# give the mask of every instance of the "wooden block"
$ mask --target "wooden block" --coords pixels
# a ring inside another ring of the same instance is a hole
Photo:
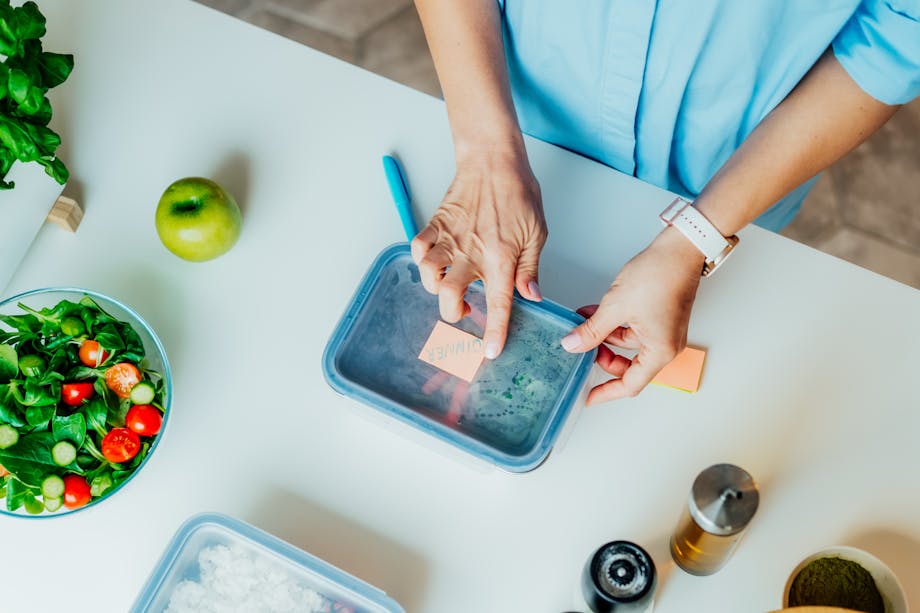
[[[50,221],[71,232],[76,231],[82,219],[84,211],[78,202],[71,198],[64,196],[60,196],[56,201],[47,218]]]

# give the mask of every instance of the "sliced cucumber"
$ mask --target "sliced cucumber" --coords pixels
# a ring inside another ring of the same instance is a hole
[[[0,427],[0,449],[5,449],[14,445],[19,441],[19,433],[14,427],[8,424],[2,424]]]
[[[77,450],[75,446],[68,441],[60,441],[53,446],[51,451],[53,461],[59,466],[67,466],[75,461],[77,454]]]
[[[49,475],[42,481],[41,490],[42,495],[45,499],[52,498],[59,498],[64,495],[65,485],[63,479],[56,475]]]
[[[155,389],[152,383],[148,381],[142,381],[134,385],[130,392],[130,399],[133,404],[140,405],[150,404],[155,399]]]
[[[22,357],[19,361],[19,368],[23,375],[27,377],[34,377],[39,376],[44,369],[46,364],[44,359],[41,356],[29,354]]]
[[[61,508],[63,502],[62,497],[52,498],[44,497],[44,507],[46,511],[50,512],[54,512]]]

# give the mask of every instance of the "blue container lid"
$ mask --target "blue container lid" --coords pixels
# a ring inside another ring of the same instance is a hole
[[[406,242],[386,248],[373,263],[328,342],[323,359],[325,378],[334,389],[496,466],[512,472],[525,472],[536,468],[549,453],[590,372],[595,353],[571,354],[562,349],[559,340],[584,318],[549,300],[530,302],[515,295],[506,346],[497,360],[484,360],[470,383],[421,360],[419,355],[439,317],[438,298],[425,291]],[[465,296],[474,313],[453,326],[481,338],[484,331],[485,297],[481,283],[474,283]]]
[[[219,513],[201,513],[186,520],[174,536],[131,609],[130,613],[158,613],[165,611],[177,589],[183,581],[201,581],[202,570],[199,565],[199,554],[206,549],[224,546],[251,558],[254,565],[261,570],[270,569],[275,580],[284,572],[299,590],[306,589],[314,591],[322,602],[318,610],[340,611],[345,610],[355,613],[404,613],[404,609],[383,592],[324,561],[243,521]]]

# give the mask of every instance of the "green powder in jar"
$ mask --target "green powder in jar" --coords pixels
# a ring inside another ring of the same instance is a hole
[[[835,557],[818,558],[805,566],[796,576],[790,588],[789,607],[813,605],[841,607],[867,613],[885,613],[885,607],[880,593],[870,573],[856,562]]]

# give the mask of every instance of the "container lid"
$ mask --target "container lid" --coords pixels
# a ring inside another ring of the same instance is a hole
[[[691,515],[702,529],[713,534],[725,536],[735,534],[744,529],[756,512],[759,502],[759,493],[753,478],[744,470],[732,464],[717,464],[706,469],[697,476],[692,488],[688,504]]]
[[[213,598],[209,591],[222,590],[238,609],[247,604],[239,599],[252,596],[254,582],[259,582],[263,575],[269,588],[265,593],[270,601],[263,610],[287,610],[305,613],[312,611],[348,611],[354,613],[404,613],[404,609],[382,591],[315,557],[243,521],[217,513],[203,513],[189,518],[177,531],[131,609],[131,613],[158,613],[166,610],[175,611],[196,610],[194,600],[203,596]]]
[[[515,295],[506,346],[496,360],[482,360],[469,382],[425,361],[435,325],[446,326],[439,318],[438,298],[425,290],[406,243],[388,247],[378,256],[360,285],[328,343],[323,359],[325,376],[331,387],[479,458],[512,472],[525,472],[538,466],[547,456],[590,371],[595,353],[569,354],[558,343],[583,318],[551,301],[529,302]],[[473,283],[465,297],[473,312],[452,327],[467,333],[466,342],[451,342],[445,353],[482,352],[481,339],[484,330],[486,307],[482,283]]]

